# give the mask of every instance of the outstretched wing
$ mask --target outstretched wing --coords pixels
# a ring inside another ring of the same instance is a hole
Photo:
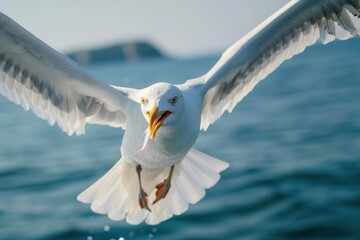
[[[126,119],[126,108],[128,100],[126,93],[98,81],[89,76],[75,63],[48,46],[12,20],[6,16],[0,13],[0,93],[5,96],[11,101],[21,106],[26,110],[30,109],[39,117],[48,121],[51,126],[57,123],[60,128],[70,136],[74,133],[78,135],[84,133],[85,123],[106,124],[115,127],[125,127]]]
[[[319,40],[325,44],[337,38],[343,40],[359,35],[360,29],[360,0],[293,0],[286,5],[225,51],[221,58],[209,72],[200,78],[185,83],[200,89],[204,97],[201,121],[201,129],[207,130],[208,126],[217,120],[226,110],[231,112],[238,102],[242,100],[254,87],[257,83],[265,78],[278,67],[281,63],[297,54],[301,53],[308,46],[312,45]]]

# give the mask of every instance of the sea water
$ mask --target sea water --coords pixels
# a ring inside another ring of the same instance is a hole
[[[52,127],[32,114],[9,102],[4,97],[0,97],[0,239],[122,239],[360,239],[360,39],[333,43],[327,46],[317,45],[287,62],[256,87],[235,109],[232,114],[226,114],[205,132],[201,133],[195,147],[208,154],[230,163],[230,168],[224,172],[219,183],[208,191],[204,199],[184,213],[156,226],[139,225],[132,226],[123,221],[117,222],[109,220],[106,216],[93,213],[88,206],[76,201],[76,196],[106,172],[120,157],[120,147],[123,130],[102,126],[87,125],[85,136],[69,137],[56,127]],[[87,67],[88,71],[102,81],[122,86],[141,88],[159,81],[178,83],[205,74],[217,60],[219,55],[177,60],[158,60],[130,63],[112,63]]]

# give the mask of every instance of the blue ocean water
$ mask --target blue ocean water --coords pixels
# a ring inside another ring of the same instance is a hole
[[[56,127],[50,127],[45,121],[0,97],[0,239],[82,239],[87,240],[108,239],[360,239],[360,39],[343,42],[336,42],[326,46],[317,45],[282,65],[279,69],[258,85],[236,108],[232,114],[226,114],[205,133],[200,134],[196,148],[230,163],[231,167],[223,173],[221,181],[207,193],[205,198],[182,215],[173,218],[157,226],[131,226],[124,222],[113,222],[105,216],[92,213],[88,206],[75,201],[78,194],[106,172],[120,157],[120,145],[123,131],[103,126],[87,126],[87,135],[79,137],[69,137]],[[87,69],[97,78],[112,84],[134,87],[144,87],[159,81],[180,83],[187,79],[199,76],[209,70],[219,56],[207,56],[197,58],[177,60],[159,60],[127,64],[115,63],[93,66]]]

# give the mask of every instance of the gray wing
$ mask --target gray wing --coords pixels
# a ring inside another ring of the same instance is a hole
[[[286,5],[225,51],[220,59],[208,73],[198,79],[190,80],[185,83],[199,89],[204,97],[201,121],[201,129],[205,130],[226,111],[231,112],[236,105],[254,88],[257,83],[265,78],[283,62],[304,51],[306,47],[312,45],[319,40],[325,44],[337,38],[343,40],[359,35],[360,29],[360,0],[293,0]]]
[[[51,126],[57,123],[60,128],[69,135],[75,134],[79,135],[84,133],[86,123],[105,124],[115,127],[125,127],[126,121],[126,109],[128,101],[127,93],[113,88],[96,80],[87,74],[75,63],[48,46],[12,20],[6,16],[0,13],[0,93],[16,104],[20,105],[26,110],[30,109],[39,117],[48,121]]]

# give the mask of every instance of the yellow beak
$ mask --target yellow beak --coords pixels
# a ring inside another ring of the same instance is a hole
[[[148,111],[149,119],[149,125],[150,135],[150,139],[154,139],[155,135],[159,128],[160,128],[167,117],[170,116],[171,112],[169,111],[162,111],[158,112],[158,108],[155,104],[154,106],[149,113]]]

